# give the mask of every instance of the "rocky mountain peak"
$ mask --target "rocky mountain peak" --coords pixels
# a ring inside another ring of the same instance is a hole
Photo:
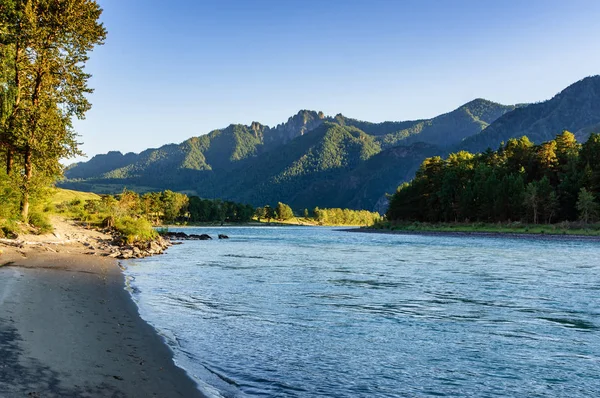
[[[258,138],[262,137],[265,130],[266,129],[268,129],[269,128],[265,126],[258,122],[254,121],[251,124],[250,128],[253,132],[255,137]]]
[[[301,136],[310,131],[320,126],[325,121],[329,119],[323,114],[325,113],[309,110],[300,110],[298,113],[292,116],[284,123],[282,123],[269,130],[269,137],[265,139],[267,143],[280,145],[281,144],[285,144],[297,137]]]

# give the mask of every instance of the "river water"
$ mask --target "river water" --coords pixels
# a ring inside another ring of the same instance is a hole
[[[162,334],[175,352],[175,361],[198,381],[200,389],[210,396],[235,397],[255,396],[276,397],[396,397],[400,396],[495,397],[600,397],[600,243],[591,241],[369,234],[344,232],[331,228],[305,227],[182,228],[186,233],[228,234],[230,240],[192,241],[170,248],[166,255],[126,262],[126,272],[142,317]]]

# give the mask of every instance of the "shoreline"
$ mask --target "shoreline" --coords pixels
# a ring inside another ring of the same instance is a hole
[[[345,232],[364,233],[395,234],[393,235],[411,235],[434,236],[461,237],[507,238],[516,239],[553,240],[595,241],[600,242],[600,235],[594,235],[560,234],[518,233],[512,232],[492,232],[474,231],[470,232],[462,231],[434,231],[394,230],[378,229],[358,228],[348,228],[340,230]]]
[[[116,259],[73,253],[29,252],[26,257],[17,251],[8,251],[0,256],[0,396],[64,397],[69,396],[101,397],[105,396],[122,397],[204,397],[194,380],[183,369],[176,366],[172,350],[154,328],[142,319],[134,299],[126,289],[125,276]]]

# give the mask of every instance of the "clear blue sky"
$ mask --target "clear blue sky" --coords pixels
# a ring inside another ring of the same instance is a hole
[[[449,111],[477,97],[508,104],[546,100],[570,84],[586,76],[600,74],[600,0],[488,0],[484,1],[376,0],[313,1],[277,0],[254,1],[250,0],[98,0],[104,11],[102,18],[108,31],[106,44],[94,51],[86,69],[93,74],[90,84],[97,91],[89,97],[94,105],[86,120],[75,123],[88,156],[113,150],[138,152],[147,148],[184,140],[230,124],[257,121],[270,125],[283,122],[301,109],[320,110],[333,116],[338,113],[368,121],[403,120],[431,117]]]

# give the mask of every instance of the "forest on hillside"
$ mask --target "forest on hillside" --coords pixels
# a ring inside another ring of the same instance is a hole
[[[487,222],[500,222],[519,221],[536,223],[551,223],[580,220],[586,223],[596,221],[599,215],[600,185],[600,134],[593,134],[581,145],[572,133],[565,131],[552,140],[535,146],[527,137],[510,139],[496,151],[489,150],[475,155],[465,151],[450,154],[445,160],[438,156],[425,159],[411,182],[402,184],[391,198],[387,216],[390,221],[462,222],[476,221]]]

